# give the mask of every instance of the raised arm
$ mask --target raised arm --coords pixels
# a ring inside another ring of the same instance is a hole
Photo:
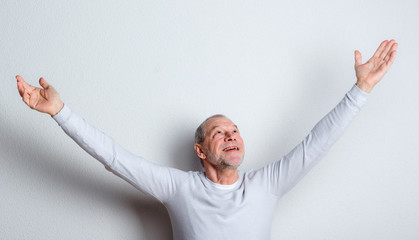
[[[363,65],[360,52],[355,50],[355,67],[357,79],[356,85],[348,92],[340,103],[322,119],[318,122],[302,142],[296,146],[293,150],[278,161],[274,162],[259,170],[263,175],[268,176],[267,181],[268,190],[277,196],[281,196],[291,189],[319,160],[323,158],[337,140],[343,135],[344,131],[360,110],[374,86],[379,82],[388,70],[395,58],[397,45],[394,40],[389,41],[383,41],[371,59]]]
[[[145,160],[141,157],[131,153],[118,144],[114,139],[88,123],[84,119],[73,112],[68,106],[64,106],[57,91],[42,78],[39,81],[42,89],[33,86],[25,82],[22,77],[17,76],[17,84],[19,92],[24,102],[31,108],[37,111],[50,114],[53,118],[61,127],[67,135],[71,137],[77,144],[92,156],[101,162],[107,169],[128,182],[137,188],[155,197],[161,201],[169,198],[176,190],[177,183],[186,179],[189,175],[182,171],[167,167],[159,166]]]
[[[47,82],[44,78],[39,78],[39,84],[43,87],[41,88],[35,87],[31,85],[24,81],[24,80],[21,76],[17,75],[16,77],[17,81],[17,85],[18,91],[23,100],[30,108],[38,111],[43,113],[47,113],[52,116],[56,115],[63,107],[64,105],[60,98],[59,93],[50,85]]]

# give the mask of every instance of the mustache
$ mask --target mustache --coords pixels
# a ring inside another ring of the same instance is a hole
[[[227,147],[232,146],[232,145],[238,147],[240,149],[244,148],[243,147],[243,145],[237,142],[233,141],[231,142],[229,142],[222,145],[221,146],[220,148],[223,149]]]

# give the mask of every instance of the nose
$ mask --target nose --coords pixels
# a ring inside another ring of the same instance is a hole
[[[225,141],[234,141],[236,140],[236,136],[235,132],[227,132],[225,136]]]

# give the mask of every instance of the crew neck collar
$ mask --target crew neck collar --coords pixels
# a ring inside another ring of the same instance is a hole
[[[227,185],[223,184],[219,184],[212,181],[205,175],[205,172],[201,173],[203,174],[203,177],[207,183],[211,184],[209,185],[217,189],[224,190],[230,190],[234,189],[240,184],[242,177],[242,175],[240,171],[238,171],[238,177],[237,181],[232,184]]]

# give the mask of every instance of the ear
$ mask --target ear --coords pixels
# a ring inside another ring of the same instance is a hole
[[[206,155],[203,150],[203,146],[199,145],[201,144],[196,143],[194,146],[194,148],[196,152],[198,157],[203,160],[204,159],[206,159]]]

